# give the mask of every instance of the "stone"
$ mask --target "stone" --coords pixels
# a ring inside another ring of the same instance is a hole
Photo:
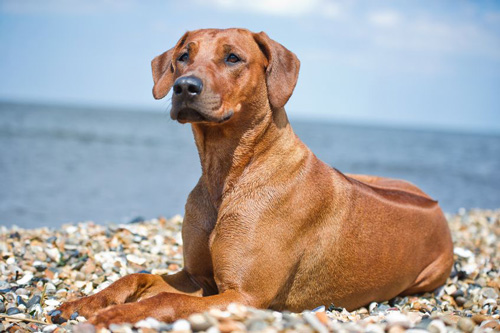
[[[58,327],[58,325],[52,324],[53,325],[48,325],[43,328],[42,332],[46,333],[50,333],[55,331]]]
[[[317,318],[323,325],[327,326],[329,321],[328,318],[328,317],[325,312],[326,311],[321,311],[319,312],[315,312],[315,314]]]
[[[18,295],[23,296],[27,296],[31,293],[30,292],[28,289],[24,288],[18,288],[15,293]]]
[[[109,326],[109,330],[114,333],[133,333],[133,330],[130,324],[112,324]]]
[[[453,284],[446,286],[444,289],[446,293],[446,294],[450,295],[454,294],[457,290],[457,287]]]
[[[460,306],[464,306],[464,305],[467,301],[464,297],[460,296],[455,299],[457,305]]]
[[[20,285],[25,285],[30,283],[34,276],[32,272],[31,271],[27,271],[22,278],[16,281],[17,284]]]
[[[245,319],[246,313],[247,313],[247,309],[246,306],[236,303],[230,303],[227,307],[227,311],[228,311],[235,317],[239,319]]]
[[[188,320],[191,326],[191,329],[196,332],[201,331],[205,331],[212,326],[213,326],[213,322],[212,322],[208,319],[206,315],[202,314],[193,314],[188,317]]]
[[[29,308],[35,305],[36,304],[40,304],[41,298],[41,296],[40,295],[36,295],[34,296],[28,301],[26,305],[27,305],[28,309]]]
[[[316,331],[320,333],[328,333],[329,331],[327,327],[323,325],[319,319],[318,319],[314,313],[310,312],[306,311],[308,312],[303,312],[303,316],[306,322]]]
[[[227,333],[237,331],[243,332],[241,331],[246,331],[246,328],[244,324],[240,322],[229,319],[224,319],[219,323],[218,328],[221,333]]]
[[[191,326],[189,322],[189,321],[182,319],[175,321],[172,326],[172,331],[191,331]]]
[[[9,315],[14,315],[20,313],[22,313],[22,311],[16,307],[11,307],[7,309],[6,314]]]
[[[482,323],[482,322],[486,320],[490,320],[493,319],[492,317],[480,314],[476,314],[471,317],[471,319],[478,325]]]
[[[377,305],[377,302],[372,302],[371,304],[370,302],[368,309],[370,313],[374,312],[374,311],[377,307],[378,303]]]
[[[52,295],[53,294],[56,292],[56,288],[52,283],[48,283],[46,284],[45,285],[45,293],[48,294]]]
[[[434,333],[446,333],[447,331],[447,329],[445,323],[441,320],[435,319],[437,320],[432,320],[429,324],[426,329],[431,332]]]
[[[126,256],[126,257],[128,261],[138,265],[143,265],[147,260],[145,258],[141,257],[131,254],[130,254]]]
[[[464,291],[462,289],[458,289],[452,294],[450,295],[454,298],[455,298],[459,297],[464,296]]]
[[[469,300],[467,300],[464,305],[463,304],[464,309],[470,309],[476,304],[473,301]]]
[[[494,289],[490,287],[486,287],[488,288],[483,288],[481,291],[481,295],[486,298],[496,299],[498,298],[498,294],[496,293],[495,289]]]
[[[447,325],[452,326],[456,325],[460,319],[461,317],[457,315],[446,315],[441,318]]]
[[[44,251],[53,262],[57,263],[60,261],[61,255],[60,251],[56,248],[48,248]]]
[[[88,323],[81,323],[73,327],[72,328],[72,333],[95,333],[96,331],[96,329],[92,324]]]
[[[406,315],[409,319],[412,324],[414,325],[422,321],[422,317],[425,315],[420,312],[412,311],[408,312],[407,311]]]
[[[38,317],[43,314],[43,310],[40,304],[35,304],[29,308],[27,312],[31,315],[37,317]]]
[[[499,331],[500,329],[500,321],[498,320],[489,320],[483,322],[480,327],[483,329],[486,329],[491,328],[492,330]]]
[[[399,325],[395,325],[391,326],[388,330],[388,333],[402,333],[406,331],[405,328]]]
[[[246,328],[250,331],[261,331],[265,329],[268,325],[267,324],[264,320],[253,318],[251,318],[245,322]]]
[[[400,326],[404,328],[406,328],[410,327],[410,321],[408,317],[403,314],[399,312],[393,311],[388,314],[385,318],[387,322],[388,326]]]
[[[206,332],[207,333],[220,333],[220,329],[219,331],[218,327],[213,326],[209,328]]]
[[[60,301],[53,299],[48,299],[46,300],[45,301],[45,305],[47,305],[55,307],[59,306],[61,303]]]
[[[474,329],[476,325],[475,324],[471,319],[464,317],[463,317],[458,320],[457,325],[458,328],[465,332],[472,332]]]
[[[371,323],[366,326],[364,330],[366,332],[379,333],[383,333],[386,331],[379,325]]]

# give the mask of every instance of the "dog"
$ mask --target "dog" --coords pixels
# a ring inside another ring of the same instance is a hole
[[[330,303],[352,310],[374,301],[384,301],[397,296],[431,291],[445,283],[453,264],[453,246],[447,222],[437,202],[409,182],[372,176],[344,174],[320,161],[293,132],[284,108],[297,82],[300,64],[295,54],[271,39],[264,32],[254,33],[244,29],[204,29],[185,33],[175,46],[152,60],[154,98],[161,99],[173,88],[171,119],[191,124],[202,167],[202,175],[187,200],[182,231],[184,250],[184,268],[174,275],[131,274],[120,279],[99,293],[62,305],[52,317],[54,321],[63,321],[75,312],[88,318],[90,323],[100,326],[123,322],[135,322],[148,317],[169,322],[212,308],[224,308],[233,301],[253,307],[297,312]]]

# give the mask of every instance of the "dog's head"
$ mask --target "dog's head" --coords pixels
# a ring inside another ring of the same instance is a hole
[[[300,63],[294,54],[278,43],[272,40],[263,32],[257,34],[244,29],[229,29],[223,30],[207,29],[188,32],[181,38],[173,48],[152,60],[152,68],[154,83],[153,94],[156,99],[164,98],[173,86],[171,118],[180,122],[200,122],[216,124],[223,123],[250,109],[263,108],[268,105],[258,105],[264,100],[273,108],[282,108],[290,97],[297,82]]]

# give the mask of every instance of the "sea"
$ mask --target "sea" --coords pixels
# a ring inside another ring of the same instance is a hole
[[[0,226],[28,228],[48,227],[57,228],[63,224],[90,221],[97,223],[124,223],[163,216],[168,218],[178,214],[183,215],[186,198],[200,176],[201,170],[190,125],[182,125],[170,120],[168,113],[89,107],[25,104],[0,102]],[[450,213],[473,208],[491,209],[500,208],[500,134],[481,134],[446,130],[364,126],[343,123],[306,121],[291,118],[291,124],[297,134],[321,160],[343,172],[378,175],[409,180],[439,201],[444,211]]]

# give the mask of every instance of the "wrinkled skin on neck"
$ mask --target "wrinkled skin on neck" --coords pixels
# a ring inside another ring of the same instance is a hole
[[[230,191],[239,178],[252,163],[263,158],[263,153],[273,149],[273,144],[277,141],[289,141],[295,137],[283,109],[272,111],[268,108],[268,112],[261,114],[259,118],[252,116],[251,121],[229,123],[223,126],[214,126],[202,124],[193,124],[192,128],[199,154],[202,168],[202,180],[208,188],[212,202],[215,208],[219,207],[224,194]],[[249,112],[242,112],[234,119],[248,117]],[[306,149],[301,145],[294,149]]]

